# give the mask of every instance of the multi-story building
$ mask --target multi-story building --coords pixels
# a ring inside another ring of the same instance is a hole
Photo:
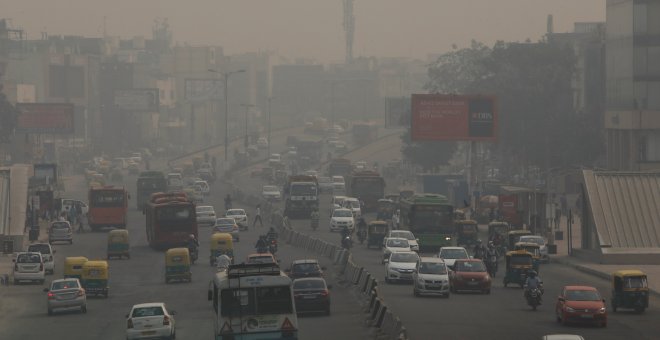
[[[604,121],[607,138],[607,167],[614,170],[644,170],[660,168],[660,38],[660,2],[641,0],[607,0],[606,27],[606,85],[607,105]]]

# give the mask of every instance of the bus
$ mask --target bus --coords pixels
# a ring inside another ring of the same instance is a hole
[[[144,171],[139,174],[136,187],[137,197],[137,210],[143,210],[147,202],[149,201],[151,194],[159,192],[164,192],[168,190],[167,181],[163,172],[159,171]]]
[[[385,193],[385,181],[381,175],[377,172],[368,170],[353,173],[348,181],[348,192],[350,197],[358,198],[364,204],[361,208],[363,212],[372,212],[377,210],[378,200],[383,198]]]
[[[130,197],[124,187],[106,186],[93,186],[89,188],[88,199],[88,222],[90,229],[95,230],[108,227],[126,229],[128,202]]]
[[[415,194],[410,197],[401,199],[399,203],[400,207],[400,224],[403,229],[410,230],[419,240],[420,249],[435,251],[444,246],[451,246],[453,237],[455,232],[454,221],[454,208],[445,196],[436,194]]]
[[[208,300],[212,302],[215,315],[214,320],[214,332],[216,340],[279,339],[298,339],[298,324],[292,286],[292,280],[281,272],[279,266],[275,263],[254,263],[230,265],[227,271],[218,272],[209,286]]]
[[[146,219],[146,230],[147,240],[150,246],[155,249],[165,249],[171,247],[184,246],[188,245],[189,235],[192,234],[198,237],[198,230],[195,205],[184,192],[166,193],[153,193],[150,200],[146,205],[144,212]]]

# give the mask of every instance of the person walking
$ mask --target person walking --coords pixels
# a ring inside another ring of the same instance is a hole
[[[255,217],[253,223],[253,227],[255,227],[258,220],[260,227],[264,227],[263,226],[261,215],[261,211],[260,204],[257,204],[256,209]]]

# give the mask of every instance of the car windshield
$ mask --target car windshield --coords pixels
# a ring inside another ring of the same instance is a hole
[[[54,229],[69,229],[70,227],[69,223],[67,222],[55,222],[50,226]]]
[[[351,217],[353,216],[351,211],[349,210],[335,210],[333,213],[333,217]]]
[[[16,260],[17,263],[40,263],[41,261],[41,256],[37,254],[19,254]]]
[[[544,245],[545,243],[544,239],[540,237],[526,237],[524,236],[520,238],[520,242],[525,242],[534,243],[540,245]]]
[[[442,258],[449,259],[465,259],[469,258],[467,252],[463,249],[442,249],[440,253],[440,257]]]
[[[483,262],[477,261],[457,261],[455,265],[456,271],[463,272],[485,272],[486,270],[484,265]]]
[[[242,210],[228,210],[226,214],[228,216],[241,216],[245,215],[245,212]]]
[[[419,273],[422,274],[426,274],[443,275],[447,274],[447,271],[446,266],[444,263],[436,262],[422,262],[420,265],[419,269]]]
[[[394,231],[392,232],[391,233],[391,237],[404,238],[408,240],[415,240],[414,236],[411,232],[407,231]]]
[[[387,241],[387,247],[396,247],[405,248],[409,247],[409,242],[408,244],[407,240],[397,239],[391,239]]]
[[[56,290],[71,289],[80,288],[79,284],[77,280],[64,280],[66,281],[61,281],[53,282],[51,288],[51,290]]]
[[[417,254],[413,253],[393,253],[390,258],[390,262],[416,263],[418,259],[419,259]]]
[[[294,291],[295,290],[319,289],[325,289],[326,285],[324,280],[310,280],[304,279],[306,280],[295,280],[293,284]]]
[[[164,315],[163,309],[159,306],[154,306],[156,307],[147,307],[135,308],[130,316],[134,318],[139,317],[143,317],[160,316]]]
[[[235,222],[236,221],[232,218],[218,218],[220,219],[216,219],[216,224],[219,225],[233,225]]]
[[[28,251],[31,252],[38,252],[42,254],[49,254],[51,253],[51,249],[48,244],[33,244],[28,247]]]
[[[214,208],[210,206],[200,206],[196,207],[196,213],[205,212],[213,212],[214,210]]]
[[[625,288],[644,288],[648,286],[646,277],[638,276],[634,277],[626,277],[624,281],[624,284]]]
[[[301,273],[310,273],[317,272],[319,271],[319,267],[317,263],[300,263],[302,264],[297,264],[293,265],[292,272]]]
[[[601,298],[598,292],[593,290],[568,290],[566,293],[566,300],[573,301],[600,301]]]
[[[274,261],[272,256],[253,256],[248,259],[248,263],[273,263]]]
[[[275,186],[264,186],[263,189],[264,192],[274,192],[278,191],[277,187]]]

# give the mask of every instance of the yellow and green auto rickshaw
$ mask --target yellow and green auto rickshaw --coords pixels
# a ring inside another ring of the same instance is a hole
[[[540,245],[536,243],[526,242],[517,242],[514,246],[514,250],[522,250],[526,251],[532,255],[533,263],[533,269],[538,273],[540,268],[541,258],[542,258],[540,249]]]
[[[516,243],[519,242],[520,237],[523,236],[528,235],[532,235],[531,231],[527,230],[512,230],[507,233],[507,248],[511,250],[514,249]]]
[[[519,250],[515,251],[509,251],[506,255],[506,273],[503,280],[504,288],[510,283],[517,284],[522,288],[524,285],[529,271],[533,269],[533,260],[531,254],[524,250]]]
[[[129,235],[128,230],[124,229],[116,229],[112,230],[108,233],[107,258],[110,259],[113,257],[120,258],[126,257],[126,258],[130,259],[129,240]]]
[[[633,309],[639,313],[643,313],[648,306],[649,300],[649,291],[647,279],[647,275],[643,272],[639,270],[619,270],[611,274],[612,282],[612,288],[611,305],[614,312],[619,308],[626,308]]]
[[[191,282],[192,275],[191,272],[191,260],[188,248],[172,248],[167,250],[165,254],[165,282],[168,283],[174,280]]]
[[[108,261],[98,260],[92,260],[84,263],[82,267],[82,284],[87,294],[96,296],[101,295],[107,298],[109,289],[108,283],[109,273]]]
[[[478,238],[478,223],[474,220],[460,220],[455,222],[455,226],[457,238],[457,246],[463,245],[467,246],[471,246],[475,244]]]
[[[232,235],[228,233],[215,233],[211,235],[210,250],[210,263],[213,267],[216,263],[216,258],[224,254],[231,258],[233,263],[234,256],[233,241]]]
[[[388,223],[384,221],[371,221],[367,226],[367,248],[371,248],[371,246],[375,246],[381,248],[385,237],[388,231]]]
[[[66,257],[64,263],[64,278],[77,278],[82,282],[83,265],[88,261],[88,258],[80,256],[81,257]]]

